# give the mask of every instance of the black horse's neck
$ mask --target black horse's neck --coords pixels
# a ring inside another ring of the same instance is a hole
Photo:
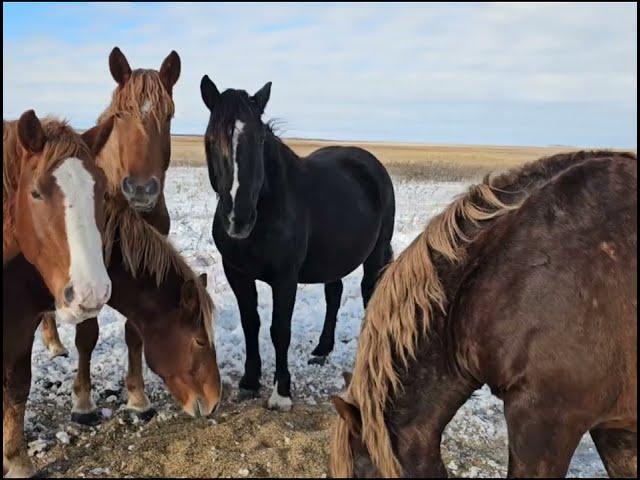
[[[299,156],[269,129],[267,129],[263,152],[264,156],[265,179],[261,193],[261,197],[266,195],[272,198],[285,198],[291,192],[300,168],[301,160]]]

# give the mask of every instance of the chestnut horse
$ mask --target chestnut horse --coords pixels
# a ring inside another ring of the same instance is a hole
[[[610,152],[582,152],[549,157],[475,186],[436,217],[384,273],[367,308],[359,342],[354,374],[344,398],[333,397],[339,416],[332,445],[331,466],[332,476],[446,476],[440,452],[441,433],[462,404],[484,383],[504,402],[509,444],[509,476],[564,476],[582,435],[589,430],[609,475],[636,476],[637,427],[637,161],[635,155]]]
[[[105,234],[105,254],[109,274],[113,281],[113,291],[108,304],[126,316],[129,328],[134,329],[141,340],[130,353],[130,360],[141,358],[143,349],[150,368],[161,377],[169,390],[186,413],[193,416],[211,415],[221,399],[221,385],[216,360],[212,329],[213,304],[205,289],[206,277],[198,279],[182,258],[162,236],[129,207],[117,208],[108,204]],[[5,265],[5,274],[11,274],[12,282],[3,282],[3,470],[11,476],[27,476],[34,472],[27,454],[23,433],[25,405],[30,390],[31,372],[31,350],[40,312],[53,308],[52,299],[36,271],[21,255]],[[93,345],[80,341],[77,345],[82,362],[74,386],[76,414],[91,414],[94,408],[91,396],[88,364]],[[96,324],[88,323],[88,329]]]
[[[99,122],[111,115],[115,116],[115,126],[104,150],[98,158],[98,165],[106,171],[109,197],[122,197],[162,234],[167,235],[170,227],[170,221],[163,193],[164,181],[170,158],[170,125],[174,112],[172,90],[180,74],[180,57],[173,50],[163,62],[159,71],[148,69],[132,70],[126,58],[119,48],[115,47],[109,57],[109,65],[112,76],[118,85],[113,93],[111,104],[99,117]],[[135,329],[125,326],[125,338],[130,351],[131,363],[130,368],[131,378],[135,378],[136,391],[129,391],[128,408],[147,416],[152,413],[151,405],[144,392],[141,358],[131,359],[132,353],[140,350],[136,347],[140,342]],[[68,354],[59,338],[54,319],[51,315],[46,315],[42,322],[43,340],[53,357]],[[77,332],[77,336],[85,335],[84,339],[77,338],[76,342],[95,344],[99,333],[97,319],[93,318]],[[78,372],[89,369],[88,363],[79,367]],[[80,356],[80,362],[91,360]]]
[[[103,262],[101,235],[105,182],[104,175],[95,163],[95,155],[100,152],[113,127],[112,118],[80,136],[64,122],[51,118],[40,121],[32,109],[22,115],[18,121],[3,121],[3,265],[21,253],[35,266],[55,300],[57,316],[64,322],[78,323],[95,314],[109,298],[112,285]]]

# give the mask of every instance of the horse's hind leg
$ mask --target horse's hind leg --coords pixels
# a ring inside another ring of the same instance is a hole
[[[76,325],[76,331],[75,342],[79,355],[77,372],[73,387],[72,401],[73,405],[71,418],[74,422],[87,425],[94,424],[99,421],[99,417],[96,411],[96,407],[91,394],[92,387],[90,373],[91,356],[97,342],[99,334],[99,330],[97,318],[91,318]]]
[[[372,252],[363,264],[363,278],[361,284],[361,289],[364,307],[366,309],[368,303],[373,293],[377,281],[384,267],[392,260],[393,254],[390,242],[390,234],[387,238],[381,236],[378,241]]]
[[[137,329],[130,321],[125,322],[125,340],[128,347],[128,371],[125,381],[128,394],[127,408],[137,414],[141,419],[146,420],[152,418],[155,412],[144,390],[144,382],[142,370],[142,353],[143,341]]]
[[[569,467],[572,456],[584,432],[569,420],[567,415],[563,416],[557,413],[561,408],[555,409],[548,405],[540,406],[532,398],[531,391],[513,398],[505,398],[505,411],[508,429],[509,454],[508,477],[565,477]]]
[[[323,329],[317,346],[312,353],[314,357],[309,360],[308,364],[318,364],[323,365],[326,360],[326,356],[333,350],[334,344],[335,329],[337,321],[337,315],[340,305],[341,298],[343,291],[343,285],[341,280],[334,282],[325,284],[326,314]]]
[[[47,312],[42,314],[41,324],[42,326],[42,335],[43,343],[50,353],[51,358],[54,358],[58,356],[68,356],[68,351],[64,346],[60,340],[55,320],[55,312]]]
[[[637,477],[637,432],[618,429],[596,429],[591,429],[590,433],[609,476],[612,477]]]

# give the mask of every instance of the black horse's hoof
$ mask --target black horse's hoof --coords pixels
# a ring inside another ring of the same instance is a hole
[[[75,423],[87,426],[93,426],[99,424],[102,420],[100,415],[96,410],[91,412],[84,413],[76,412],[71,412],[71,421]]]
[[[238,401],[244,401],[253,399],[260,398],[259,388],[255,390],[243,388],[239,388],[238,397],[237,396]]]
[[[327,360],[327,356],[326,355],[324,356],[314,356],[308,360],[308,365],[313,365],[313,364],[322,366],[325,365],[325,364]]]

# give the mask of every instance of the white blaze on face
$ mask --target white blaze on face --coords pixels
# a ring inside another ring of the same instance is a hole
[[[74,298],[70,305],[58,308],[57,315],[63,323],[78,323],[95,315],[110,297],[111,285],[104,263],[102,251],[102,239],[96,223],[94,197],[94,180],[90,173],[85,169],[81,160],[77,158],[67,158],[52,174],[64,196],[65,223],[70,259],[69,279],[74,291]]]
[[[146,117],[149,113],[150,112],[152,107],[152,103],[151,100],[146,99],[141,108],[141,113],[143,117]]]
[[[231,197],[231,208],[229,216],[229,221],[232,226],[234,223],[234,210],[235,198],[239,185],[239,180],[238,176],[239,166],[237,160],[237,149],[240,136],[242,134],[245,124],[239,120],[236,120],[232,138],[232,142],[231,163],[233,170],[233,180],[230,193]]]

